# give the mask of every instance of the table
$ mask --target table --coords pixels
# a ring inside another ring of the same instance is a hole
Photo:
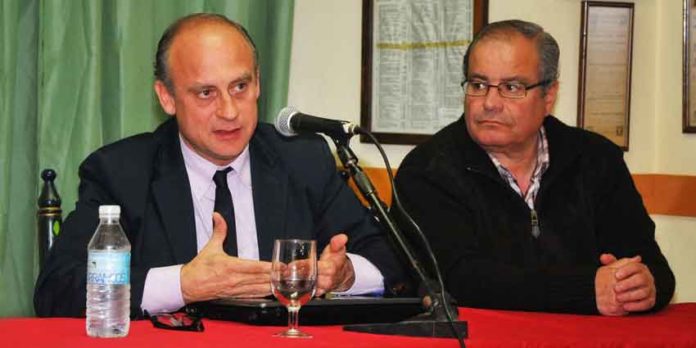
[[[95,339],[85,336],[84,319],[62,318],[0,318],[0,341],[3,347],[185,347],[219,347],[232,348],[255,347],[377,347],[381,348],[424,347],[458,347],[456,341],[449,339],[440,339],[384,336],[343,331],[340,326],[315,326],[303,328],[314,335],[314,339],[288,339],[272,337],[273,333],[280,331],[281,327],[253,326],[239,323],[204,320],[205,333],[169,331],[153,328],[149,321],[132,321],[129,336],[121,339]],[[465,341],[469,348],[488,347],[696,347],[696,303],[672,304],[660,313],[622,317],[606,317],[460,308],[460,318],[469,322],[470,338]]]

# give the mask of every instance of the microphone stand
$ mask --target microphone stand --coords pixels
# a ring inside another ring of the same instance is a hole
[[[358,159],[349,146],[349,134],[331,134],[330,136],[335,143],[338,156],[344,167],[349,173],[362,195],[369,204],[370,209],[376,219],[391,235],[405,255],[422,284],[431,303],[426,306],[426,312],[400,322],[394,323],[364,324],[345,325],[343,330],[381,334],[423,337],[439,337],[458,338],[456,333],[451,330],[457,330],[463,338],[467,337],[467,322],[457,320],[458,310],[444,290],[439,288],[439,284],[426,275],[426,272],[407,243],[403,234],[379,197],[371,181],[358,164]],[[453,322],[448,321],[445,305],[449,307]]]

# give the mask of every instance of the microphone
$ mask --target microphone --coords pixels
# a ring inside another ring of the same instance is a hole
[[[347,121],[328,119],[301,113],[295,108],[291,106],[287,106],[280,111],[275,122],[275,127],[278,132],[285,136],[295,136],[301,133],[311,132],[312,133],[323,133],[331,137],[345,137],[360,133],[362,131],[360,127]]]

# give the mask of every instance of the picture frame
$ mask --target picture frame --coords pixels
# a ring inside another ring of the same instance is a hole
[[[682,130],[683,133],[696,133],[696,17],[696,0],[683,0],[683,97]]]
[[[429,1],[407,0],[363,0],[361,111],[361,127],[371,132],[379,142],[387,144],[421,144],[438,130],[461,116],[463,108],[463,92],[460,85],[463,78],[462,59],[472,38],[487,22],[488,0],[439,0]],[[360,142],[372,142],[369,137],[361,135]]]
[[[583,1],[581,5],[580,58],[578,92],[578,127],[593,131],[606,137],[627,152],[629,147],[632,54],[634,15],[634,3],[615,2]]]

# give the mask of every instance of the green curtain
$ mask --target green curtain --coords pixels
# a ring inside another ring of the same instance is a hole
[[[167,25],[177,18],[193,12],[214,12],[223,14],[245,26],[256,43],[260,58],[262,95],[259,102],[260,118],[269,121],[286,104],[294,2],[288,0],[1,0],[0,87],[0,317],[33,315],[32,295],[35,278],[37,274],[36,199],[40,189],[40,169],[53,167],[58,173],[56,185],[62,197],[64,217],[73,209],[77,194],[79,164],[88,154],[103,145],[133,134],[152,130],[167,117],[160,109],[153,91],[152,65],[156,44]]]

